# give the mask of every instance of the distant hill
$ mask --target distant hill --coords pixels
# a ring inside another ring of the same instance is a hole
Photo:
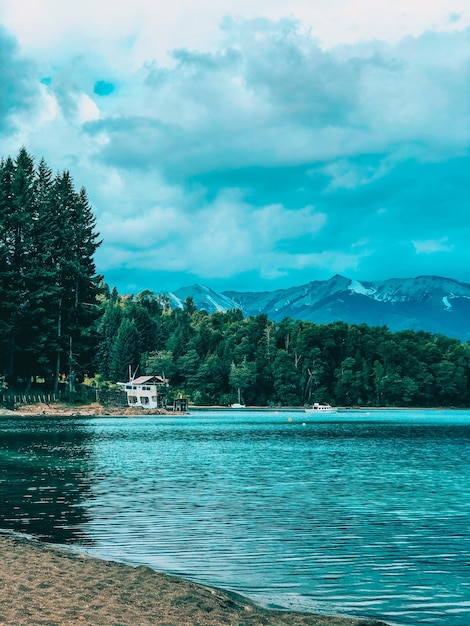
[[[174,307],[181,307],[188,296],[192,297],[196,307],[211,312],[240,308],[246,317],[263,313],[274,321],[279,321],[286,317],[318,323],[341,321],[352,324],[365,323],[372,326],[387,326],[391,331],[408,330],[422,330],[457,338],[463,341],[470,340],[470,284],[443,277],[432,276],[378,281],[357,281],[338,275],[326,281],[314,281],[301,286],[267,292],[249,292],[227,291],[220,293],[200,284],[181,288],[173,293],[167,293]]]

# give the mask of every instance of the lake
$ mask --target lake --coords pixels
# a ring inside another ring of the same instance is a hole
[[[469,626],[470,617],[470,411],[347,411],[313,417],[301,412],[219,411],[195,411],[192,415],[96,418],[0,418],[0,526],[52,542],[77,546],[96,556],[140,564],[241,593],[269,607],[378,618],[397,625]]]

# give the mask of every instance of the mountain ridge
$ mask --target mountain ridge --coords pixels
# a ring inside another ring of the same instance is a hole
[[[464,342],[470,339],[470,284],[450,278],[428,275],[423,275],[412,278],[393,278],[380,281],[365,281],[352,279],[336,274],[327,280],[310,282],[303,285],[269,291],[242,291],[226,290],[218,292],[204,285],[191,285],[166,294],[175,308],[182,308],[184,301],[188,296],[192,298],[197,309],[204,309],[209,313],[239,308],[246,317],[263,313],[274,321],[280,321],[285,317],[318,323],[329,323],[337,321],[353,324],[365,323],[371,326],[387,326],[393,331],[408,330],[425,331],[457,338]]]

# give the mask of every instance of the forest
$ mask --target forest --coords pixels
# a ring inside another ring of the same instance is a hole
[[[246,405],[301,406],[318,401],[343,406],[469,406],[470,346],[452,338],[416,331],[391,332],[388,328],[341,323],[323,324],[287,319],[275,323],[263,315],[245,318],[240,310],[211,313],[197,310],[189,297],[181,309],[172,309],[168,297],[147,290],[137,294],[120,294],[95,272],[94,254],[101,243],[85,188],[77,191],[68,170],[54,175],[43,159],[37,164],[24,147],[14,158],[6,157],[0,163],[0,387],[19,390],[42,386],[56,392],[65,387],[78,398],[85,387],[109,388],[128,379],[129,372],[164,375],[169,380],[171,394],[182,394],[196,405],[226,405],[236,400],[238,388]]]

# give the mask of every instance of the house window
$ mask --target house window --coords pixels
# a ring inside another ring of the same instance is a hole
[[[144,397],[140,397],[140,401],[142,405],[146,405],[149,404],[149,398],[145,396]]]
[[[129,394],[128,399],[129,404],[136,404],[137,402],[137,397]]]

